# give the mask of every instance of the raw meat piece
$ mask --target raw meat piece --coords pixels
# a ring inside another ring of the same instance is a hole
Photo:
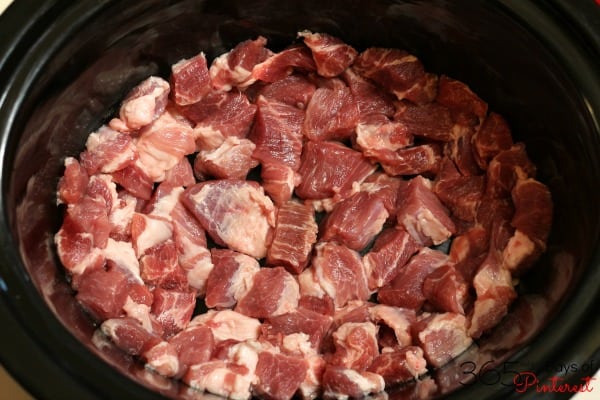
[[[335,310],[335,306],[332,298],[324,294],[320,297],[309,295],[301,295],[298,306],[303,309],[314,311],[323,315],[330,316],[334,315]],[[298,276],[299,278],[302,274]]]
[[[121,317],[119,318],[111,318],[104,321],[100,326],[100,330],[118,347],[129,355],[139,355],[143,354],[161,342],[162,338],[154,333],[147,330],[135,319],[128,317]]]
[[[322,33],[314,33],[305,30],[298,33],[299,37],[303,38],[304,43],[311,49],[312,55],[316,65],[317,73],[322,76],[328,78],[336,76],[340,74],[353,63],[358,53],[355,49],[350,46],[339,39],[330,35]]]
[[[397,347],[401,348],[412,344],[411,330],[410,329],[416,318],[416,314],[414,310],[390,306],[383,304],[378,304],[368,308],[370,319],[379,325],[381,330],[382,327],[388,327],[392,329],[395,337],[395,342],[393,347]]]
[[[481,175],[476,175],[464,176],[459,173],[453,161],[446,158],[442,163],[440,174],[437,177],[433,188],[435,193],[438,197],[451,212],[453,216],[462,220],[473,222],[477,215],[478,209],[483,197],[485,188],[485,176]]]
[[[478,268],[487,254],[489,243],[489,232],[480,224],[474,226],[466,232],[454,238],[451,244],[449,254],[449,259],[455,266],[456,271],[460,273],[465,282],[471,282]]]
[[[256,146],[252,141],[231,136],[226,138],[216,149],[207,150],[203,150],[198,153],[195,159],[194,166],[194,172],[196,176],[204,178],[209,177],[220,179],[245,179],[251,169],[257,166],[258,162],[252,157]]]
[[[86,269],[91,268],[100,267],[104,264],[105,260],[100,249],[95,246],[93,235],[82,230],[77,226],[78,224],[67,214],[64,219],[61,227],[54,237],[54,241],[57,248],[57,253],[63,266],[75,277],[82,274]],[[77,285],[76,280],[72,284]]]
[[[144,353],[142,357],[146,359],[145,367],[165,377],[174,377],[179,371],[180,367],[176,349],[170,343],[163,341]]]
[[[80,277],[76,299],[95,320],[100,321],[118,317],[123,314],[123,306],[127,298],[128,284],[128,280],[126,274],[118,268],[110,267],[106,269],[100,268],[89,269]]]
[[[278,82],[285,80],[287,76],[291,75],[295,70],[305,72],[311,72],[316,70],[316,66],[312,56],[310,49],[302,45],[292,46],[270,56],[264,61],[254,66],[252,73],[252,78],[273,84],[268,86],[277,85]]]
[[[267,252],[267,247],[271,240],[272,230],[275,225],[275,211],[273,203],[264,193],[261,187],[253,182],[236,180],[205,181],[187,188],[182,197],[182,201],[198,220],[203,227],[218,244],[228,247],[259,259],[265,257]]]
[[[171,70],[172,72],[170,81],[172,89],[172,96],[175,102],[179,105],[186,105],[196,103],[211,91],[211,82],[207,62],[205,55],[202,52],[197,55],[189,59],[183,59],[172,65]]]
[[[312,248],[317,239],[317,235],[318,227],[315,220],[315,215],[313,209],[308,205],[303,204],[295,200],[290,200],[281,205],[277,214],[277,220],[273,236],[273,240],[269,248],[267,255],[267,263],[271,265],[282,265],[290,272],[296,274],[300,273],[307,265]]]
[[[306,109],[306,115],[303,123],[302,132],[304,136],[310,140],[320,141],[329,140],[338,140],[348,138],[352,135],[356,126],[359,121],[359,112],[358,103],[349,88],[344,86],[334,88],[320,87],[316,89],[311,98]]]
[[[133,213],[131,225],[131,233],[132,245],[138,258],[144,255],[147,250],[171,238],[173,233],[172,224],[164,218],[140,213]]]
[[[395,113],[394,98],[379,87],[361,76],[352,68],[348,68],[342,73],[341,77],[345,81],[358,104],[361,123],[367,117],[371,115],[384,115],[391,118]]]
[[[304,381],[300,385],[298,393],[301,398],[306,400],[318,398],[321,393],[321,379],[326,366],[326,363],[322,356],[317,354],[304,357],[308,365],[307,373]]]
[[[337,194],[342,196],[351,189],[354,182],[361,182],[374,171],[375,167],[364,158],[361,153],[353,150],[337,142],[317,142],[309,141],[303,146],[302,161],[298,173],[303,177],[295,192],[301,199],[321,199],[332,197]]]
[[[130,193],[136,197],[144,200],[148,200],[151,198],[154,185],[153,181],[144,171],[140,165],[134,163],[112,173],[113,181],[121,186]]]
[[[401,186],[406,183],[400,178],[396,177],[392,177],[382,172],[375,172],[364,180],[360,185],[360,190],[378,196],[382,201],[386,209],[390,215],[390,220],[395,220],[397,212],[397,196]]]
[[[481,169],[487,169],[490,160],[500,152],[512,148],[513,142],[511,132],[506,120],[501,115],[491,111],[484,121],[480,129],[475,134],[473,138],[475,157]]]
[[[233,307],[239,299],[245,296],[252,286],[255,274],[259,271],[260,267],[256,259],[241,253],[236,252],[228,249],[220,249],[214,248],[210,250],[214,267],[209,275],[206,285],[206,290],[205,303],[207,307],[220,309]]]
[[[180,196],[170,213],[173,229],[173,238],[177,248],[179,265],[186,272],[188,284],[197,290],[199,294],[204,294],[206,282],[213,266],[207,244],[205,232],[195,217],[187,210],[182,201],[182,196]]]
[[[470,322],[468,330],[469,335],[474,338],[479,338],[486,331],[498,324],[503,317],[507,314],[509,306],[517,295],[513,286],[511,274],[502,264],[502,247],[498,247],[492,242],[487,256],[479,268],[473,279],[473,286],[476,292],[476,298],[473,310],[470,316]]]
[[[376,151],[371,151],[370,156],[380,163],[386,173],[393,176],[402,175],[413,175],[437,172],[442,155],[441,147],[436,143],[432,143],[402,148],[396,151],[392,151],[384,149]]]
[[[111,267],[117,268],[124,272],[130,282],[138,284],[143,284],[143,280],[141,278],[139,270],[139,264],[136,258],[134,250],[130,242],[120,242],[109,238],[106,247],[102,250],[102,254]]]
[[[255,340],[259,337],[261,322],[257,319],[249,317],[234,311],[226,309],[221,311],[210,310],[203,314],[197,316],[192,319],[190,326],[201,325],[210,328],[216,341],[221,342],[231,340],[238,342],[249,340]]]
[[[167,341],[174,347],[177,352],[179,363],[179,370],[177,375],[180,376],[184,374],[190,366],[206,362],[211,359],[213,350],[215,345],[213,336],[211,330],[207,327],[198,325],[196,326],[190,326],[173,336]]]
[[[384,114],[373,114],[366,117],[363,117],[356,127],[356,144],[367,157],[377,157],[380,152],[391,151],[395,151],[413,144],[413,138],[404,125],[396,122],[390,121]]]
[[[165,112],[151,124],[142,129],[136,144],[139,155],[139,161],[138,165],[145,173],[151,179],[156,182],[164,180],[166,171],[170,170],[180,162],[183,157],[194,152],[196,147],[191,127],[175,118],[171,113]]]
[[[389,215],[382,201],[378,196],[372,195],[366,192],[358,192],[347,199],[337,203],[321,225],[320,233],[322,241],[335,241],[357,251],[363,250],[375,237],[382,229],[385,222]]]
[[[402,307],[417,310],[421,308],[426,299],[423,290],[423,283],[428,275],[436,269],[448,263],[448,256],[440,251],[424,247],[415,255],[410,260],[396,275],[389,284],[382,287],[378,293],[377,298],[380,303],[398,307]]]
[[[89,176],[99,172],[104,173],[111,173],[120,170],[135,161],[137,157],[136,147],[130,135],[116,131],[103,124],[97,131],[90,134],[86,142],[86,150],[80,154],[80,163],[85,169]]]
[[[262,334],[261,339],[265,339],[277,346],[282,348],[286,337],[296,334],[301,334],[305,335],[310,348],[315,354],[321,351],[322,342],[332,323],[332,318],[330,317],[308,309],[299,308],[291,312],[268,318],[261,327]],[[305,350],[304,353],[309,352]]]
[[[553,207],[551,198],[551,194],[547,186],[529,177],[529,179],[519,179],[511,192],[513,202],[515,207],[515,213],[511,221],[511,226],[524,234],[545,250],[545,244],[549,235],[552,222]]]
[[[195,123],[193,133],[199,150],[209,150],[217,147],[228,137],[233,136],[241,138],[245,138],[248,134],[253,122],[256,110],[256,105],[250,103],[247,97],[240,91],[235,90],[227,92],[212,92],[207,95],[199,102],[181,109],[182,114]]]
[[[412,105],[409,103],[402,103],[398,106],[394,116],[394,120],[402,124],[410,135],[417,136],[432,140],[447,142],[452,139],[452,129],[454,125],[449,109],[439,104],[433,103],[421,105]]]
[[[440,244],[447,240],[455,231],[455,225],[449,217],[447,209],[443,206],[432,190],[432,182],[421,176],[417,176],[409,181],[408,185],[401,188],[401,193],[398,197],[398,209],[397,220],[417,242],[426,245],[432,243],[436,245]]]
[[[476,175],[480,175],[481,171],[474,154],[473,138],[475,134],[475,130],[472,126],[456,125],[454,126],[452,140],[444,144],[444,152],[456,165],[461,174],[467,176]]]
[[[253,77],[253,68],[267,59],[273,53],[265,47],[267,43],[267,39],[261,36],[253,40],[246,40],[236,45],[232,50],[221,55],[213,60],[209,70],[210,77],[214,88],[224,91],[228,91],[235,87],[243,88],[252,84],[257,79]]]
[[[426,278],[423,283],[423,293],[429,303],[438,311],[446,311],[465,315],[465,307],[469,299],[469,287],[461,275],[452,264],[445,264],[431,272]]]
[[[333,338],[335,346],[335,351],[328,361],[331,365],[342,366],[359,371],[365,370],[379,353],[377,337],[378,327],[370,322],[357,323],[349,322],[340,326],[333,334]]]
[[[184,186],[185,187],[192,185],[196,182],[195,179],[192,167],[188,159],[184,157],[180,161],[180,162],[170,169],[165,172],[165,180],[161,183],[166,183],[174,187]]]
[[[437,83],[437,78],[426,74],[422,64],[416,57],[403,50],[371,47],[367,49],[358,55],[353,67],[358,73],[367,78],[371,79],[396,96],[398,100],[406,99],[419,103],[426,103],[431,101],[435,96],[435,90],[431,89],[432,84],[431,79]]]
[[[140,274],[145,283],[151,285],[164,287],[174,283],[173,280],[175,272],[180,268],[178,263],[177,250],[172,240],[167,240],[149,248],[139,260],[140,264]],[[179,282],[178,288],[183,289],[188,285],[183,275],[183,282]],[[182,283],[186,285],[184,287]]]
[[[168,339],[186,327],[190,322],[196,302],[196,296],[194,292],[188,291],[182,291],[168,290],[160,288],[156,288],[153,293],[154,299],[152,306],[152,313],[164,328],[164,332],[163,336]]]
[[[445,106],[451,110],[454,120],[474,120],[473,123],[478,124],[482,122],[486,116],[488,108],[487,104],[476,95],[466,84],[443,75],[439,78],[436,102]]]
[[[315,247],[315,253],[312,259],[312,265],[306,270],[312,273],[319,287],[329,296],[333,299],[336,307],[341,307],[351,300],[366,300],[370,295],[367,284],[367,278],[360,257],[359,253],[335,242],[320,242]]]
[[[386,285],[393,279],[414,253],[416,253],[422,246],[411,237],[407,231],[400,227],[398,227],[384,229],[381,234],[377,237],[372,248],[362,258],[368,277],[370,290],[374,290]]]
[[[258,361],[256,367],[256,375],[258,379],[258,383],[254,386],[254,390],[261,396],[267,399],[280,400],[286,400],[291,399],[307,375],[308,365],[304,359],[282,354],[277,354],[266,351],[259,352]]]
[[[200,392],[205,391],[234,400],[246,400],[251,397],[250,388],[255,375],[249,373],[248,368],[225,361],[221,360],[213,360],[203,363],[192,365],[182,379],[187,384],[192,388]]]
[[[135,131],[151,123],[163,113],[166,107],[170,90],[169,83],[160,77],[152,76],[143,81],[130,91],[121,105],[119,112],[119,117],[123,124],[125,124],[129,131]]]
[[[262,163],[269,162],[281,163],[296,171],[300,166],[300,160],[303,140],[301,131],[305,113],[297,107],[259,96],[256,102],[257,109],[254,126],[249,138],[257,145],[253,156]]]
[[[239,299],[235,310],[250,317],[259,318],[266,318],[291,312],[297,308],[300,294],[298,284],[292,275],[282,267],[275,267],[271,268],[261,268],[254,276],[252,285],[247,293]]]
[[[384,390],[385,384],[383,377],[375,373],[366,371],[358,371],[340,366],[327,365],[322,378],[322,382],[324,393],[324,397],[328,399],[334,399],[363,398],[367,395],[373,393],[378,393]]]
[[[531,178],[535,177],[536,170],[535,166],[529,159],[526,153],[524,144],[518,143],[507,150],[502,151],[492,158],[487,169],[487,178],[486,195],[495,198],[508,197],[517,181],[517,180]]]
[[[444,313],[438,314],[434,313],[423,317],[413,325],[413,330],[415,339],[423,350],[425,357],[431,366],[435,368],[441,367],[454,358],[463,352],[471,345],[473,341],[467,334],[467,320],[463,315],[451,313]]]
[[[277,206],[281,206],[286,202],[292,199],[294,189],[300,182],[300,176],[291,168],[285,164],[279,163],[263,162],[261,165],[261,170],[260,174],[262,181],[262,185],[265,191]]]
[[[259,91],[259,96],[260,96],[267,100],[277,101],[285,104],[290,105],[302,110],[306,108],[316,88],[315,84],[302,75],[294,74],[265,86]]]
[[[57,204],[70,204],[77,203],[83,196],[86,193],[89,180],[89,176],[84,167],[80,164],[78,160],[72,157],[66,157],[64,163],[65,169],[63,175],[59,180],[57,192]]]
[[[386,387],[388,387],[416,379],[427,372],[427,363],[424,357],[422,348],[415,346],[407,346],[402,348],[380,354],[373,361],[368,368],[367,371],[375,373],[383,377],[385,381]]]

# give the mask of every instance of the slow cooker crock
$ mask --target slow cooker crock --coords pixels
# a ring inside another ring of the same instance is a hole
[[[506,0],[461,2],[396,0],[302,1],[148,0],[133,2],[103,0],[49,1],[18,0],[0,17],[0,178],[2,182],[0,224],[0,362],[36,397],[42,399],[74,398],[83,399],[118,398],[138,399],[203,398],[168,380],[159,378],[113,348],[98,349],[92,342],[94,327],[75,303],[53,248],[52,237],[61,222],[54,195],[64,156],[78,155],[88,134],[114,113],[124,93],[150,74],[168,75],[170,64],[204,50],[209,60],[242,40],[263,34],[275,50],[291,42],[300,29],[328,32],[361,49],[372,45],[403,48],[418,56],[430,72],[443,73],[463,81],[509,121],[516,139],[524,142],[539,171],[538,178],[551,188],[555,204],[555,221],[548,252],[522,281],[522,286],[533,292],[550,292],[556,303],[542,330],[527,344],[494,355],[496,372],[504,375],[529,369],[543,382],[556,375],[573,385],[594,374],[600,365],[600,208],[600,10],[594,2]],[[464,385],[463,379],[469,371],[456,364],[442,375],[437,396],[452,398],[535,398],[535,390],[519,394],[509,382],[479,379]],[[547,393],[545,398],[570,397],[569,393]],[[403,398],[403,391],[389,392],[390,398]],[[559,367],[566,365],[577,366],[566,371]]]

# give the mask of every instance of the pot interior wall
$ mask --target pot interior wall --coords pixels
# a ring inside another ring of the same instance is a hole
[[[73,335],[107,360],[146,385],[166,385],[162,389],[169,396],[177,392],[167,382],[151,382],[131,367],[131,359],[95,349],[90,340],[93,327],[75,304],[53,248],[52,237],[60,225],[61,215],[55,201],[55,190],[65,156],[76,156],[83,149],[87,135],[116,111],[123,95],[139,81],[151,74],[168,76],[171,63],[203,51],[211,59],[243,40],[263,34],[274,51],[295,39],[296,32],[303,29],[327,32],[343,39],[360,50],[370,46],[398,47],[410,51],[422,60],[427,70],[448,75],[466,83],[489,104],[490,109],[507,117],[517,141],[525,141],[530,156],[538,167],[538,178],[550,186],[555,204],[555,223],[548,252],[521,284],[524,290],[539,293],[550,292],[558,301],[575,286],[597,250],[600,225],[597,188],[599,177],[600,144],[577,84],[567,75],[560,62],[532,33],[525,29],[498,3],[486,2],[477,7],[460,2],[364,1],[247,1],[179,1],[101,2],[81,2],[52,24],[30,55],[40,68],[25,83],[22,103],[14,121],[4,163],[8,176],[2,176],[6,212],[22,260],[35,285],[50,307]],[[453,389],[457,382],[450,382],[445,389]]]

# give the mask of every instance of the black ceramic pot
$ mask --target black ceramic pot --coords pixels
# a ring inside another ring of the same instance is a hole
[[[247,38],[265,35],[274,51],[293,40],[298,29],[328,32],[361,49],[371,45],[403,48],[418,56],[429,71],[448,75],[466,83],[510,122],[515,138],[524,142],[539,171],[538,178],[551,188],[555,204],[555,222],[547,253],[521,282],[522,290],[544,294],[555,301],[543,329],[522,345],[491,354],[479,354],[477,348],[445,370],[434,374],[437,397],[490,399],[495,398],[536,398],[535,389],[519,394],[511,380],[515,373],[533,371],[542,383],[556,376],[574,385],[596,372],[600,364],[600,321],[598,317],[600,269],[600,7],[591,0],[532,1],[524,0],[479,1],[307,0],[296,1],[212,0],[157,1],[59,0],[46,1],[18,0],[0,17],[0,178],[2,183],[0,225],[0,361],[35,396],[41,399],[106,399],[202,398],[171,381],[158,378],[113,348],[99,349],[91,343],[94,327],[76,305],[55,254],[51,238],[61,222],[54,195],[64,157],[80,153],[87,135],[115,112],[124,93],[149,74],[168,75],[170,64],[204,50],[209,59]],[[471,365],[492,361],[487,373],[471,374]],[[411,388],[389,392],[390,398],[403,399]],[[570,394],[548,393],[545,398],[564,398]]]

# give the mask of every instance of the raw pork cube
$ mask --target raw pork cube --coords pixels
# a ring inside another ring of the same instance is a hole
[[[370,294],[367,283],[367,278],[365,272],[359,253],[335,242],[321,242],[315,246],[315,253],[312,260],[312,265],[303,272],[312,275],[313,279],[311,286],[316,284],[322,291],[332,298],[336,307],[341,307],[353,300],[367,300]],[[303,293],[313,290],[302,286]]]
[[[161,115],[167,106],[170,89],[169,83],[160,77],[151,76],[132,89],[126,97],[121,105],[119,112],[119,117],[121,121],[120,127],[123,123],[128,130],[135,131],[149,124]],[[113,123],[111,120],[111,127]]]
[[[206,150],[201,150],[196,156],[193,169],[196,177],[203,178],[212,177],[218,179],[245,179],[252,168],[256,167],[258,163],[252,156],[255,149],[255,144],[251,141],[247,139],[232,136],[226,138],[216,149]]]
[[[350,191],[354,182],[361,182],[374,171],[375,167],[358,152],[336,142],[319,142],[309,141],[304,145],[301,165],[298,171],[302,178],[302,182],[296,189],[296,194],[303,199],[322,199],[332,197],[337,194],[342,195],[346,192]]]
[[[359,323],[349,322],[340,326],[333,334],[335,350],[329,361],[330,365],[342,366],[356,370],[364,370],[372,363],[374,358],[379,354],[378,342],[377,337],[378,330],[377,326],[370,322],[365,322]]]
[[[395,151],[384,149],[372,153],[374,159],[380,162],[385,172],[392,176],[403,175],[412,175],[437,172],[442,154],[442,150],[439,144],[434,143],[425,144],[402,148]]]
[[[366,371],[376,373],[384,378],[386,386],[391,386],[416,379],[427,372],[427,363],[424,357],[423,351],[420,347],[414,346],[408,346],[381,354],[376,357]]]
[[[214,88],[223,91],[229,91],[234,87],[245,88],[256,81],[252,74],[254,66],[264,61],[271,55],[271,51],[266,48],[267,39],[261,36],[253,40],[246,40],[239,43],[231,50],[214,59],[209,70],[210,77]]]
[[[261,268],[258,272],[254,274],[252,285],[249,290],[244,296],[240,298],[237,304],[236,311],[251,317],[258,318],[266,318],[292,312],[297,308],[300,294],[298,284],[292,275],[282,267],[274,267],[272,268]]]
[[[366,192],[358,192],[347,199],[336,204],[330,214],[328,214],[321,227],[321,240],[326,241],[335,241],[357,251],[363,250],[375,237],[381,230],[389,215],[382,200],[378,196],[370,194]]]
[[[245,296],[251,287],[256,274],[260,270],[260,266],[257,260],[244,254],[227,249],[221,249],[213,248],[211,251],[211,256],[214,267],[208,276],[206,287],[205,303],[207,307],[221,309],[233,307],[239,299]]]
[[[292,398],[307,375],[308,365],[307,361],[302,358],[281,354],[277,354],[262,350],[259,354],[256,366],[256,375],[258,379],[258,383],[254,386],[254,390],[260,395],[268,399],[279,400],[288,400]]]
[[[265,257],[267,253],[267,247],[271,240],[272,230],[275,225],[275,209],[273,203],[264,193],[261,187],[255,182],[235,180],[219,180],[202,182],[187,188],[183,194],[182,201],[194,215],[216,243],[259,259]]]
[[[322,377],[322,381],[324,393],[324,397],[330,399],[344,399],[353,398],[357,399],[362,398],[369,394],[375,394],[384,390],[385,386],[385,381],[381,375],[367,371],[358,371],[340,366],[327,365]]]
[[[454,224],[448,215],[448,211],[433,192],[431,181],[421,176],[418,176],[414,178],[404,187],[399,195],[398,202],[399,200],[397,219],[399,224],[403,226],[416,241],[424,245],[428,245],[432,243],[436,245],[443,243],[455,232],[455,228]]]
[[[422,105],[412,105],[409,103],[401,103],[394,115],[394,120],[402,124],[406,129],[408,134],[438,141],[447,142],[451,140],[452,136],[452,129],[454,125],[449,109],[439,104],[433,103]]]
[[[398,100],[406,99],[418,103],[429,103],[435,98],[436,92],[437,77],[427,74],[421,62],[414,56],[403,50],[371,47],[359,54],[354,64],[353,68],[363,76],[374,81],[396,96]]]
[[[268,318],[262,326],[262,338],[266,339],[278,346],[289,351],[294,349],[286,348],[285,344],[286,338],[293,339],[292,335],[304,334],[313,352],[316,353],[320,352],[322,342],[332,322],[332,318],[330,317],[308,309],[299,308],[295,311]],[[308,351],[305,349],[300,349],[304,353]]]
[[[386,285],[393,279],[414,253],[416,253],[422,246],[414,240],[408,232],[402,228],[394,227],[396,228],[387,228],[377,237],[373,246],[368,253],[363,256],[362,260],[368,275],[370,289],[374,290]]]
[[[314,72],[316,68],[310,49],[303,45],[293,45],[277,53],[273,54],[264,61],[254,66],[252,73],[253,78],[272,84],[265,86],[274,89],[278,87],[278,83],[282,82],[296,70],[304,72]],[[296,105],[296,102],[283,101],[289,104]],[[296,90],[290,90],[290,92],[298,91],[296,87]],[[283,85],[287,88],[287,83]],[[305,106],[306,102],[301,103]],[[278,97],[279,101],[282,98]]]
[[[390,283],[379,290],[377,297],[379,302],[384,304],[418,310],[422,307],[426,299],[423,290],[423,283],[428,275],[435,270],[448,262],[448,256],[442,252],[425,247],[416,254],[410,260],[398,273]]]
[[[358,53],[355,49],[350,46],[339,39],[330,35],[322,33],[313,33],[309,31],[300,31],[298,36],[303,38],[305,44],[311,49],[312,55],[316,65],[317,73],[324,77],[333,77],[340,74],[353,63]]]
[[[273,240],[269,248],[267,255],[267,263],[271,265],[282,265],[290,272],[296,274],[300,273],[307,265],[313,246],[317,239],[317,235],[318,227],[316,223],[314,210],[310,206],[294,200],[291,200],[284,203],[278,210],[276,227],[274,231]]]
[[[465,120],[474,121],[473,123],[478,124],[482,122],[486,116],[488,108],[487,104],[481,99],[464,83],[443,75],[439,78],[438,91],[435,101],[451,110],[454,120],[464,121]]]
[[[316,141],[337,140],[348,138],[352,135],[359,120],[359,110],[357,101],[348,87],[344,86],[334,88],[320,87],[315,91],[310,100],[306,109],[306,115],[303,124],[302,131],[304,136],[310,140]]]
[[[196,296],[195,292],[189,291],[182,292],[182,291],[167,290],[160,288],[156,288],[153,293],[155,298],[152,305],[152,313],[164,329],[164,337],[169,338],[186,327],[190,321],[193,313],[196,302]]]
[[[257,107],[249,101],[245,94],[236,90],[228,92],[212,92],[207,95],[199,102],[182,108],[181,111],[183,115],[196,124],[194,127],[193,132],[197,147],[202,150],[209,150],[214,149],[220,145],[226,138],[232,136],[240,138],[245,138],[248,134],[251,128],[253,122]]]
[[[467,334],[467,320],[463,315],[452,313],[437,314],[425,315],[413,325],[413,331],[415,339],[424,352],[425,357],[431,366],[435,368],[441,367],[467,349],[472,343],[472,339]]]
[[[295,106],[280,102],[280,101],[259,96],[256,101],[257,109],[253,128],[249,137],[257,146],[252,156],[262,163],[269,162],[277,162],[288,166],[296,172],[300,166],[303,139],[301,130],[305,115],[304,111]]]
[[[510,128],[504,118],[495,112],[490,112],[484,121],[481,127],[476,133],[473,140],[476,159],[481,169],[487,169],[490,160],[501,151],[510,149],[513,144]]]
[[[212,90],[206,57],[203,53],[199,54],[189,59],[183,59],[179,61],[172,66],[172,73],[171,77],[172,93],[175,102],[179,105],[184,105],[196,103]]]

